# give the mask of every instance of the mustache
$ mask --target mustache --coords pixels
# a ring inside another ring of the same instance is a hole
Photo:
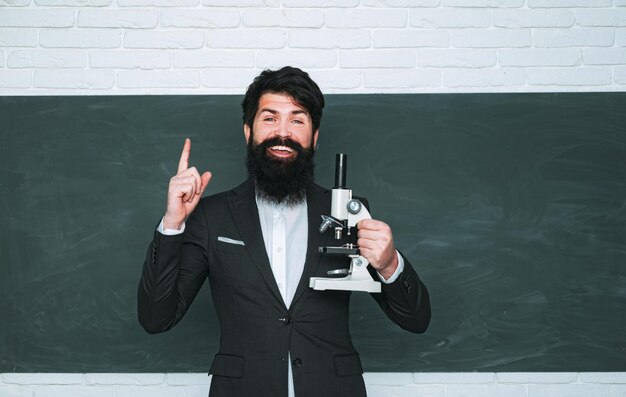
[[[280,146],[278,145],[286,146],[296,151],[300,156],[304,151],[303,146],[289,138],[273,137],[275,138],[270,138],[264,141],[259,144],[254,144],[252,138],[250,141],[252,148],[258,147],[264,152],[269,148],[275,146]]]

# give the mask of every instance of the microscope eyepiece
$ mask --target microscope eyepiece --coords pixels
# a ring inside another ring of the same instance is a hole
[[[342,153],[338,153],[336,156],[335,182],[335,189],[340,188],[345,188],[346,186],[347,158],[347,154]]]

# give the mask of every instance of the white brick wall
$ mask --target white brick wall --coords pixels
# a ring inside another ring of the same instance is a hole
[[[310,70],[327,93],[374,93],[469,92],[622,91],[626,90],[626,0],[0,0],[0,95],[63,95],[169,93],[227,94],[243,92],[251,77],[261,70],[289,64]]]
[[[626,372],[618,373],[366,373],[364,377],[369,397],[622,397],[626,396]],[[5,373],[0,375],[0,397],[7,397],[128,397],[207,397],[211,378],[205,374],[180,374],[176,373],[164,374],[108,374],[104,373],[92,374],[19,374]]]

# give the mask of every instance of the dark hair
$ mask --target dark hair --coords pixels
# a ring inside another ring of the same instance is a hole
[[[313,132],[319,129],[324,105],[324,99],[320,89],[316,83],[311,79],[307,73],[297,68],[287,66],[275,71],[265,70],[255,78],[248,88],[242,103],[244,124],[252,127],[254,118],[258,109],[259,100],[262,95],[266,93],[271,93],[286,94],[292,97],[299,106],[301,106],[307,110],[312,120]]]

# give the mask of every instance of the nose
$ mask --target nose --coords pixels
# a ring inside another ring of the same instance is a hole
[[[286,138],[291,136],[291,133],[289,128],[289,124],[287,120],[285,120],[280,123],[276,131],[275,130],[275,135],[282,138]]]

